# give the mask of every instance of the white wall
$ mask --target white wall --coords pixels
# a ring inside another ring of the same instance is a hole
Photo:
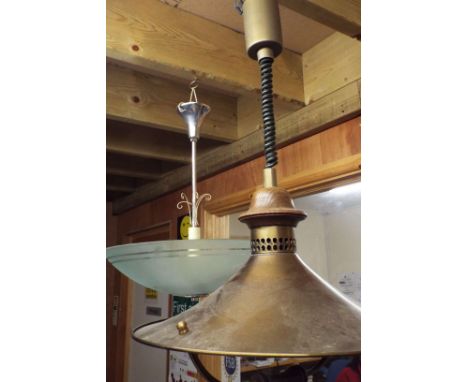
[[[351,186],[346,186],[336,192],[326,192],[299,198],[295,200],[296,207],[301,209],[308,213],[308,218],[299,224],[296,230],[296,236],[299,254],[307,264],[331,284],[356,302],[360,303],[361,241],[360,218],[360,189],[358,184]]]
[[[361,224],[361,210],[360,205],[357,205],[348,207],[342,211],[324,216],[324,222],[326,238],[329,280],[333,285],[337,285],[339,275],[346,272],[361,272]]]
[[[229,215],[229,237],[232,239],[250,239],[250,231],[245,223],[241,223],[238,219],[240,215],[240,213],[237,213]]]
[[[305,220],[299,223],[295,231],[297,247],[297,252],[305,263],[327,281],[329,276],[326,244],[324,220],[322,215],[314,210],[309,208],[304,209],[308,216]]]
[[[128,382],[164,382],[166,379],[166,358],[167,351],[141,344],[132,339],[130,345],[128,377]],[[132,329],[143,324],[168,317],[168,294],[163,292],[158,291],[158,295],[157,299],[147,299],[145,296],[145,288],[133,282]],[[146,314],[146,306],[152,306],[161,307],[161,317]]]

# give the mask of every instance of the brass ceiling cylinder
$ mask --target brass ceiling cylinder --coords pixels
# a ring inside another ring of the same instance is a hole
[[[273,58],[279,55],[282,50],[282,38],[279,11],[277,0],[244,0],[242,7],[244,24],[244,29],[247,52],[250,58],[257,60],[267,56]]]

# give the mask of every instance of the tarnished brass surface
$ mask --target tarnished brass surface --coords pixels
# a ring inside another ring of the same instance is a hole
[[[278,187],[270,187],[266,188],[261,188],[256,191],[252,197],[248,211],[240,215],[239,220],[247,224],[251,228],[270,226],[288,226],[295,227],[299,221],[305,219],[307,215],[303,211],[296,209],[289,194],[285,189]]]
[[[300,357],[356,354],[360,352],[360,308],[345,298],[304,264],[297,254],[288,249],[281,251],[266,251],[262,253],[254,253],[244,267],[225,284],[212,293],[197,305],[177,316],[162,322],[148,324],[136,329],[133,336],[138,341],[153,346],[196,353],[273,357]],[[286,191],[274,187],[260,190],[255,193],[249,210],[239,218],[252,227],[252,239],[257,243],[256,239],[266,234],[292,235],[293,227],[306,216],[302,211],[296,210]],[[177,324],[181,320],[191,329],[185,334],[180,336]],[[278,224],[260,225],[268,216]]]
[[[294,231],[292,227],[280,226],[269,226],[265,227],[260,227],[252,229],[251,234],[251,246],[252,254],[257,254],[261,253],[265,254],[278,252],[291,253],[295,253],[296,249],[296,243],[294,235]]]
[[[253,255],[243,269],[223,286],[211,294],[206,299],[182,314],[160,323],[146,325],[135,330],[134,337],[139,341],[154,346],[196,353],[283,357],[318,356],[360,353],[360,309],[349,302],[304,265],[296,254]],[[179,335],[176,325],[181,319],[189,325],[190,331],[183,336]]]

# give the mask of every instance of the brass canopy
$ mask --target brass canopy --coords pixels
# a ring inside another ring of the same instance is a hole
[[[252,256],[241,270],[226,283],[192,308],[166,321],[144,325],[134,330],[133,337],[138,341],[153,346],[195,353],[274,357],[294,357],[360,354],[360,308],[344,297],[306,265],[295,252],[294,226],[307,215],[296,209],[287,191],[278,187],[267,187],[254,192],[249,210],[239,218],[251,227]],[[183,336],[181,331],[187,330]]]

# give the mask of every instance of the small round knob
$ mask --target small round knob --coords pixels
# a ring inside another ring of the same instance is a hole
[[[178,330],[179,331],[179,335],[183,335],[187,333],[189,330],[187,324],[184,320],[180,321],[176,324]]]

